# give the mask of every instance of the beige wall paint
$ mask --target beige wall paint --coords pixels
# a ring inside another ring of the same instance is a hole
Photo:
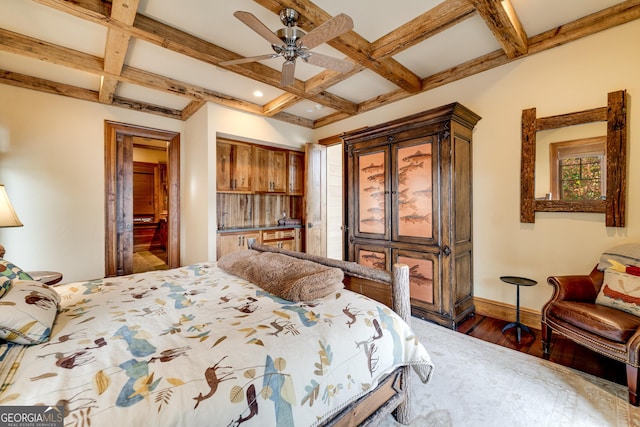
[[[65,281],[90,279],[104,276],[104,120],[109,120],[180,132],[185,128],[182,122],[127,110],[4,85],[0,85],[0,183],[4,184],[24,227],[0,230],[0,240],[7,248],[6,258],[26,270],[53,270],[63,272]]]
[[[452,102],[460,102],[483,117],[474,131],[473,152],[474,214],[474,270],[475,292],[476,296],[515,305],[515,287],[501,282],[498,278],[503,275],[521,275],[538,280],[538,286],[521,289],[521,306],[538,311],[551,295],[551,287],[545,283],[548,275],[588,273],[596,263],[601,252],[614,245],[631,240],[640,241],[640,111],[632,100],[640,97],[640,56],[637,52],[637,42],[640,38],[640,20],[624,25],[472,77],[426,93],[318,130],[315,135],[318,139],[367,125],[379,123]],[[606,228],[603,214],[537,213],[535,224],[520,224],[519,219],[520,177],[520,141],[521,110],[535,106],[540,117],[606,106],[608,92],[625,89],[631,97],[628,135],[627,228]]]

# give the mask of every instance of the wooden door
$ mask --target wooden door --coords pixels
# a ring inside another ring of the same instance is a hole
[[[326,146],[310,143],[305,144],[306,163],[305,168],[306,177],[305,188],[305,228],[306,252],[314,255],[326,256],[326,187],[327,183],[326,176]]]
[[[134,244],[133,233],[134,231],[133,224],[133,139],[131,135],[121,135],[117,138],[118,144],[116,158],[116,180],[117,194],[116,205],[117,213],[116,226],[117,230],[116,247],[116,276],[125,275],[133,273],[133,260]]]
[[[133,144],[124,141],[136,136],[167,141],[167,263],[170,268],[180,267],[180,133],[158,130],[115,122],[105,121],[105,277],[120,275],[132,270],[133,260],[129,261],[129,251],[133,249],[133,211],[132,192]],[[131,144],[131,155],[125,153]],[[130,158],[132,161],[123,161]]]

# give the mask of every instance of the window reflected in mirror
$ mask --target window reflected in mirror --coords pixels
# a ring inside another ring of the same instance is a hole
[[[606,199],[606,122],[601,123],[590,123],[537,132],[535,176],[535,196],[537,200],[554,200],[573,201],[602,200]]]
[[[606,199],[606,154],[605,150],[606,136],[579,140],[558,142],[550,144],[551,199],[572,201],[579,200],[593,200]]]

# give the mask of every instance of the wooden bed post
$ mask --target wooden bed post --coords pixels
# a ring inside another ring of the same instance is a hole
[[[404,264],[393,264],[393,278],[392,293],[393,310],[411,327],[411,309],[409,293],[409,267]],[[405,400],[397,407],[395,416],[397,421],[401,424],[408,425],[410,421],[410,393],[411,389],[410,372],[410,367],[404,367],[403,380],[404,383],[402,387],[405,391]]]

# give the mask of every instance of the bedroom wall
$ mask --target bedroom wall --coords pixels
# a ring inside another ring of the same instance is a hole
[[[104,276],[104,120],[128,123],[166,130],[183,132],[184,122],[136,112],[0,84],[0,183],[5,186],[23,227],[0,229],[0,241],[7,248],[6,258],[26,270],[51,270],[63,272],[65,281],[89,279]]]
[[[632,106],[635,99],[640,99],[640,60],[636,41],[640,39],[640,20],[624,25],[512,63],[342,122],[318,129],[313,135],[318,139],[363,126],[380,123],[420,111],[458,101],[483,117],[474,131],[473,162],[474,199],[473,203],[475,296],[515,306],[515,287],[501,282],[498,278],[503,275],[520,275],[538,280],[538,286],[521,289],[521,306],[538,312],[551,295],[551,287],[545,283],[548,275],[588,273],[597,262],[601,252],[619,243],[640,239],[640,108]],[[626,89],[630,99],[628,141],[627,224],[625,228],[605,228],[603,214],[573,213],[537,213],[534,225],[519,223],[521,116],[522,109],[536,107],[538,116],[547,116],[606,106],[608,92]]]

